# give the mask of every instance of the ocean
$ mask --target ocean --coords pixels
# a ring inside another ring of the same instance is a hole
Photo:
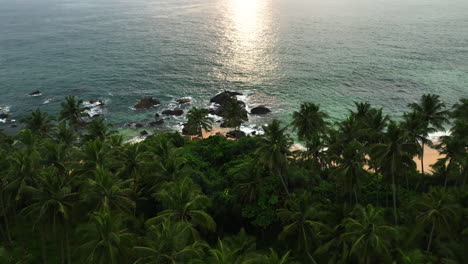
[[[397,117],[407,110],[407,104],[415,102],[425,93],[436,93],[449,107],[468,94],[468,0],[439,1],[435,0],[0,0],[0,111],[9,112],[10,118],[1,120],[0,127],[7,130],[36,107],[56,115],[65,96],[74,95],[84,100],[99,99],[105,102],[105,108],[95,110],[119,128],[131,122],[147,122],[154,119],[154,114],[165,109],[176,107],[175,100],[181,97],[191,97],[192,105],[208,107],[210,97],[223,90],[240,91],[248,106],[265,105],[274,111],[268,116],[252,118],[246,126],[252,128],[266,123],[276,117],[287,123],[302,102],[317,102],[330,116],[331,121],[340,120],[346,116],[354,101],[367,101],[377,107],[383,107],[387,114]],[[142,96],[155,96],[163,102],[157,108],[146,111],[137,111],[132,108]],[[169,118],[161,129],[180,129],[184,116]],[[38,89],[42,96],[33,97],[26,95]]]

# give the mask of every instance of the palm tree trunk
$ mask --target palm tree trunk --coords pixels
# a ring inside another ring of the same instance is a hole
[[[430,234],[428,244],[426,251],[427,252],[431,251],[430,250],[431,245],[433,236],[433,234],[435,227],[435,221],[434,219]]]
[[[358,199],[357,192],[358,191],[354,190],[355,202],[357,205],[358,203]]]
[[[397,225],[398,221],[397,217],[397,213],[396,196],[396,191],[395,180],[394,173],[392,170],[392,185],[393,199],[393,203],[394,215],[395,225]]]
[[[69,235],[69,231],[68,227],[65,227],[65,236],[66,252],[67,264],[71,264],[71,259],[70,244]]]
[[[4,202],[3,194],[0,194],[0,200],[1,204],[0,204],[4,210],[3,214],[3,218],[5,227],[5,230],[4,230],[6,238],[8,243],[11,243],[12,241],[9,229],[9,223],[7,215],[7,208]]]
[[[422,142],[421,157],[421,171],[423,178],[424,176],[424,138]]]
[[[317,264],[317,263],[307,249],[306,252],[308,256],[312,262],[313,264]]]
[[[42,229],[41,240],[41,250],[42,260],[43,264],[47,264],[47,252],[46,248],[47,242],[45,237],[45,233]]]
[[[290,196],[289,192],[284,179],[281,174],[280,172],[279,174],[278,174],[284,188],[288,197]]]

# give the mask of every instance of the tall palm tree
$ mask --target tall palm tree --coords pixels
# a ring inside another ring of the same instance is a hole
[[[95,264],[100,264],[109,263],[113,264],[128,263],[129,246],[132,236],[123,226],[122,217],[111,214],[108,208],[104,208],[99,211],[92,214],[92,225],[84,228],[79,232],[83,234],[86,242],[78,249],[83,253],[79,255],[85,256],[84,263]]]
[[[221,114],[225,119],[225,126],[228,127],[233,127],[237,129],[239,129],[241,125],[243,122],[248,121],[248,115],[243,103],[234,98],[230,98],[222,107]]]
[[[41,225],[41,236],[44,238],[49,232],[45,231],[52,229],[51,233],[55,234],[59,233],[57,228],[61,228],[62,232],[61,250],[62,262],[71,263],[70,239],[69,239],[71,215],[73,206],[78,199],[78,193],[72,191],[70,187],[65,185],[62,179],[56,174],[54,170],[46,171],[37,178],[37,186],[27,186],[24,191],[32,195],[32,203],[22,210],[34,219],[34,226]],[[45,248],[46,244],[43,240],[43,262],[47,263]]]
[[[89,109],[88,107],[84,107],[82,106],[83,102],[83,100],[78,100],[73,96],[67,96],[66,98],[66,102],[62,103],[61,104],[62,109],[60,113],[59,119],[62,120],[68,120],[72,126],[76,127],[77,126],[82,124],[83,122],[82,118],[87,116],[88,115],[84,112]]]
[[[371,204],[365,208],[359,205],[355,207],[353,213],[354,217],[349,217],[343,220],[343,225],[345,230],[340,239],[348,242],[351,246],[349,253],[356,256],[361,263],[390,263],[392,247],[391,242],[392,238],[394,238],[397,232],[395,228],[385,225],[383,217],[383,210],[374,208]]]
[[[321,233],[326,227],[324,224],[316,220],[318,212],[314,207],[303,204],[295,203],[291,201],[291,209],[278,209],[277,212],[278,217],[286,224],[279,235],[279,239],[283,240],[287,237],[293,237],[297,242],[298,252],[305,252],[309,259],[314,263],[317,263],[310,252],[310,251],[313,246],[317,246],[320,239]]]
[[[281,127],[280,121],[274,119],[269,125],[263,126],[264,134],[260,139],[260,145],[256,151],[256,153],[259,157],[259,163],[265,168],[269,170],[274,174],[278,175],[285,190],[287,195],[289,196],[289,192],[283,175],[287,168],[288,164],[287,158],[290,153],[289,149],[292,145],[292,141],[289,136],[285,133],[286,127]]]
[[[326,129],[327,123],[325,120],[329,116],[325,112],[321,111],[319,105],[311,103],[304,103],[300,105],[300,110],[293,113],[293,120],[291,124],[296,131],[297,129],[297,133],[299,140],[303,140],[307,141],[311,139],[314,135],[323,133]]]
[[[190,109],[187,115],[187,125],[190,131],[195,132],[198,136],[202,137],[203,135],[203,130],[207,131],[211,129],[212,127],[213,122],[213,118],[212,118],[208,116],[208,112],[206,109],[193,107],[194,108]]]
[[[169,219],[164,219],[159,225],[150,225],[147,230],[145,239],[143,241],[143,246],[139,246],[133,247],[137,254],[138,258],[135,264],[146,263],[155,263],[168,264],[187,263],[188,260],[202,255],[204,249],[209,247],[205,242],[198,240],[194,240],[191,234],[191,224],[181,221],[176,222]]]
[[[445,110],[445,104],[440,100],[440,96],[432,94],[424,94],[420,99],[419,103],[413,103],[408,105],[418,116],[421,123],[422,128],[422,132],[419,136],[424,139],[421,142],[421,172],[424,177],[424,146],[427,141],[427,136],[429,133],[444,129],[443,125],[447,122],[448,111]]]
[[[54,126],[53,122],[53,118],[50,117],[47,113],[43,112],[39,109],[37,109],[31,113],[32,114],[26,117],[21,120],[25,125],[25,129],[29,129],[35,133],[36,133],[43,137],[49,134],[52,130]]]
[[[270,248],[268,252],[269,253],[261,253],[257,254],[257,256],[252,258],[251,260],[246,261],[246,263],[269,264],[298,264],[298,262],[292,260],[292,258],[290,255],[291,252],[289,251],[282,255],[279,255],[274,249]]]
[[[413,207],[417,210],[418,214],[417,219],[424,227],[430,226],[430,231],[426,248],[426,252],[430,252],[433,237],[435,232],[439,234],[450,234],[451,231],[456,224],[460,214],[460,207],[456,204],[453,201],[443,188],[434,188],[424,195],[418,200],[413,203]]]
[[[86,192],[83,193],[85,200],[92,202],[96,207],[96,209],[101,209],[105,207],[111,209],[118,210],[122,212],[132,212],[132,210],[135,206],[135,202],[129,198],[132,192],[133,191],[129,188],[131,179],[123,180],[119,179],[109,171],[99,166],[94,170],[94,178],[89,178],[86,188]]]
[[[349,194],[350,202],[354,193],[355,203],[358,203],[358,197],[357,193],[360,188],[362,181],[367,172],[364,167],[366,161],[365,156],[364,146],[357,141],[352,141],[344,147],[343,155],[335,159],[337,166],[333,169],[332,174],[339,182],[341,182],[345,190],[345,192]]]
[[[118,133],[114,130],[111,130],[112,126],[111,124],[106,124],[103,119],[97,119],[90,122],[92,123],[87,124],[86,129],[87,133],[84,136],[84,140],[94,140],[98,139],[102,141],[103,141],[111,137],[112,135]]]
[[[397,177],[401,176],[407,167],[409,167],[414,163],[412,158],[417,151],[414,143],[408,141],[408,138],[403,130],[394,122],[390,122],[385,137],[386,138],[384,143],[373,145],[371,152],[371,156],[379,166],[378,171],[381,172],[385,179],[391,178],[393,198],[394,219],[396,225],[398,221],[397,216],[396,191],[396,185]]]
[[[66,122],[60,122],[56,130],[53,134],[53,137],[55,141],[64,143],[66,145],[70,146],[74,144],[77,139],[77,134],[76,134],[74,129],[68,125],[67,124]]]
[[[233,264],[256,263],[254,262],[249,262],[256,259],[254,254],[256,246],[254,238],[247,235],[244,229],[240,229],[242,230],[235,236],[227,237],[223,239],[219,239],[216,248],[209,249],[209,254],[212,256],[208,258],[207,263],[214,264]]]
[[[181,221],[210,230],[215,230],[216,224],[212,218],[205,210],[210,204],[209,198],[203,194],[200,187],[189,178],[186,177],[178,181],[164,183],[160,191],[156,192],[154,195],[157,200],[161,201],[165,209],[165,210],[159,213],[157,217],[148,220],[149,224],[161,222],[163,218],[168,218],[177,221]],[[194,231],[194,235],[196,235],[195,229]]]

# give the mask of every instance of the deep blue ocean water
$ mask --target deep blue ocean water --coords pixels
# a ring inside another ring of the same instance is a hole
[[[408,103],[415,102],[423,93],[437,93],[450,106],[461,98],[468,96],[468,0],[167,0],[0,0],[0,107],[8,107],[13,119],[19,119],[37,107],[55,114],[60,109],[60,103],[66,95],[74,95],[86,100],[101,99],[106,101],[105,115],[108,120],[119,124],[151,118],[154,113],[173,106],[174,99],[185,96],[192,97],[195,105],[206,106],[210,97],[223,89],[243,92],[249,107],[264,103],[273,109],[273,114],[264,118],[254,118],[252,124],[262,124],[274,117],[287,121],[293,111],[304,101],[319,103],[330,115],[332,120],[343,118],[354,101],[368,101],[394,116],[401,114]],[[145,94],[161,98],[163,104],[154,110],[137,112],[130,108]],[[26,94],[39,89],[43,96],[29,98]],[[167,123],[171,125],[184,121],[180,118]]]

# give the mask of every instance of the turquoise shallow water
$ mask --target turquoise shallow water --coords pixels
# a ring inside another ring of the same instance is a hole
[[[341,119],[352,105],[352,101],[368,101],[395,116],[405,110],[407,104],[415,101],[424,93],[437,93],[449,106],[468,94],[468,1],[404,0],[0,0],[0,106],[9,106],[13,118],[18,119],[37,107],[52,112],[58,111],[60,101],[67,95],[75,95],[85,99],[102,99],[106,101],[105,115],[110,121],[120,123],[150,119],[153,113],[168,107],[174,99],[184,96],[192,96],[195,105],[206,105],[210,97],[222,89],[236,90],[247,94],[248,105],[266,104],[274,110],[272,116],[287,120],[292,112],[304,101],[318,102],[335,120]],[[159,97],[163,103],[159,108],[145,112],[136,112],[130,108],[143,94]],[[43,95],[39,97],[29,97],[25,94],[39,89]],[[267,122],[269,118],[257,118],[252,121],[257,124]],[[180,118],[171,121],[169,125],[184,121]]]

